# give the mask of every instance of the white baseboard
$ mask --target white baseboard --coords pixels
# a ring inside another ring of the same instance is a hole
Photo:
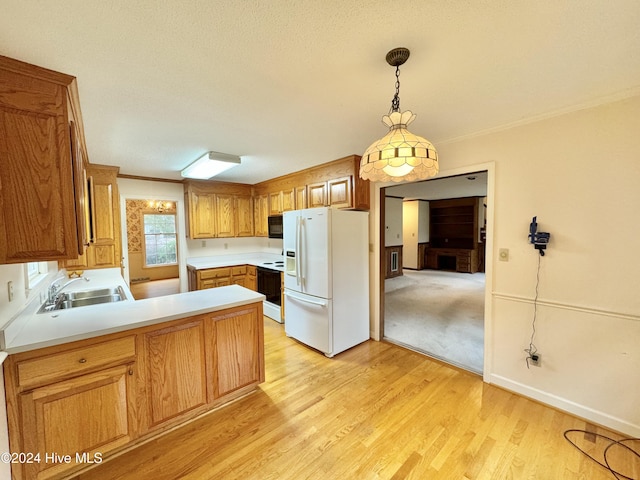
[[[491,374],[489,383],[559,409],[598,425],[609,428],[617,432],[636,438],[640,438],[640,426],[591,408],[576,403],[561,397],[531,387],[498,375]]]

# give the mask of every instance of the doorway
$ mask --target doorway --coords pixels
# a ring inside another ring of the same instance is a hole
[[[124,268],[123,276],[135,299],[163,296],[186,291],[186,244],[184,238],[184,213],[182,200],[171,193],[152,192],[147,195],[124,193],[120,195],[123,262]]]
[[[388,250],[400,250],[405,261],[402,269],[393,276],[381,275],[381,338],[412,349],[475,373],[482,374],[484,369],[485,317],[485,299],[487,295],[485,265],[488,171],[479,171],[381,189],[381,218],[384,211],[383,234],[380,235],[381,261],[388,262]],[[431,214],[439,215],[440,209],[435,206],[454,204],[448,217],[431,222]],[[464,219],[466,225],[459,225],[462,208],[456,205],[469,203],[473,205],[472,216]],[[442,234],[440,222],[444,222],[447,229],[454,232]],[[401,221],[403,205],[405,222]],[[460,236],[460,229],[464,229],[466,233]],[[453,228],[448,225],[452,222],[457,223]]]

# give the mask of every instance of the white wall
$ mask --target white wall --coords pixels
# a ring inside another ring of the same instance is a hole
[[[637,276],[640,269],[640,257],[635,253],[640,240],[640,136],[638,132],[640,96],[598,107],[586,109],[495,133],[437,145],[442,170],[461,171],[479,163],[490,163],[495,166],[493,219],[489,209],[488,228],[487,282],[490,292],[486,326],[485,379],[491,382],[636,437],[640,435],[640,301]],[[551,242],[542,260],[535,343],[542,356],[542,367],[527,369],[525,358],[532,327],[536,272],[539,255],[527,241],[529,222],[537,214],[540,229],[551,233]],[[510,261],[498,261],[498,248],[510,249]],[[374,309],[372,331],[379,336],[379,309]]]
[[[386,197],[385,202],[385,246],[398,246],[403,245],[403,202],[402,198]]]
[[[429,234],[429,217],[428,202],[421,200],[403,201],[403,268],[418,269],[418,244],[428,242]]]

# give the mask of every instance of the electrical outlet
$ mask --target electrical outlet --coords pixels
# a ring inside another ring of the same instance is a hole
[[[8,299],[10,303],[13,300],[14,296],[14,290],[13,281],[9,281],[8,284]]]
[[[529,363],[530,365],[540,367],[541,365],[541,356],[539,353],[535,353],[529,357]]]

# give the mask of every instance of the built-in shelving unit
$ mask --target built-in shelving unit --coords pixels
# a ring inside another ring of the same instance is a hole
[[[429,246],[426,250],[426,266],[431,269],[450,270],[461,272],[474,273],[478,271],[478,213],[479,201],[478,197],[469,197],[453,199],[430,201],[430,237]]]

